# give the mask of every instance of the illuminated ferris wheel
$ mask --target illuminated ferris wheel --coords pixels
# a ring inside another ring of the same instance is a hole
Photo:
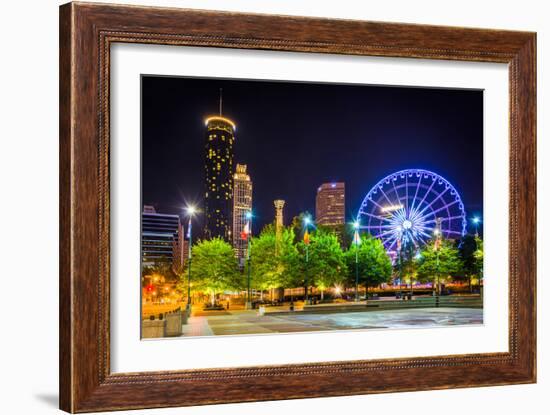
[[[465,236],[467,223],[464,206],[460,196],[455,188],[444,178],[430,171],[419,169],[409,169],[396,172],[379,181],[368,193],[362,203],[357,216],[357,221],[361,229],[382,240],[388,252],[395,251],[411,243],[416,249],[423,245],[432,238],[436,227],[444,238],[455,239]]]

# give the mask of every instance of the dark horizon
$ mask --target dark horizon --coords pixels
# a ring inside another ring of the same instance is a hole
[[[233,120],[237,126],[235,137],[235,163],[247,164],[253,185],[254,233],[274,219],[273,199],[285,199],[285,225],[301,212],[308,211],[314,216],[316,190],[323,182],[344,182],[346,186],[346,221],[352,221],[365,195],[379,180],[396,171],[412,168],[431,170],[447,179],[460,192],[468,218],[483,213],[483,91],[467,90],[343,84],[330,84],[153,76],[142,76],[142,204],[155,206],[158,212],[183,215],[183,208],[188,202],[201,206],[204,193],[204,161],[205,117],[218,113],[219,88],[223,88],[223,115]],[[195,229],[202,229],[200,215]]]

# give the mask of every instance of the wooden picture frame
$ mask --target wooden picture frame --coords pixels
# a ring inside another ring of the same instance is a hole
[[[310,18],[98,4],[70,3],[60,7],[60,408],[69,412],[83,412],[329,396],[527,383],[536,381],[536,33]],[[110,237],[109,200],[109,94],[110,46],[117,42],[287,51],[504,63],[509,64],[510,144],[509,335],[509,352],[413,358],[294,364],[275,366],[137,373],[110,373],[109,303]]]

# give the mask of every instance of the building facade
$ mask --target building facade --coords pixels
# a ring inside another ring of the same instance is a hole
[[[316,221],[317,225],[328,226],[337,226],[344,225],[345,221],[345,183],[341,182],[336,183],[324,183],[318,188],[316,198]]]
[[[177,243],[179,230],[181,226],[179,215],[163,214],[157,213],[153,206],[144,206],[141,225],[142,229],[141,237],[142,259],[142,266],[153,266],[162,263],[173,265],[174,259],[174,244]]]
[[[172,267],[174,272],[178,274],[183,272],[185,266],[187,262],[189,245],[186,239],[185,228],[180,220],[177,236],[174,240],[173,247],[173,256]]]
[[[234,188],[233,197],[233,210],[232,214],[233,218],[232,229],[233,247],[240,264],[244,265],[244,258],[246,257],[247,241],[241,238],[241,232],[243,232],[247,222],[246,213],[252,211],[252,197],[253,185],[247,170],[247,166],[242,164],[237,164],[235,173],[233,177],[233,184]]]
[[[213,116],[206,119],[205,154],[205,197],[204,210],[205,218],[204,237],[208,239],[220,237],[229,242],[233,241],[231,235],[233,200],[233,162],[235,131],[235,124],[230,120],[221,116]]]

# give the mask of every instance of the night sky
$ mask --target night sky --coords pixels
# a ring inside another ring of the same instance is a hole
[[[253,206],[256,229],[274,220],[273,199],[285,199],[285,224],[289,223],[292,217],[304,211],[315,214],[315,199],[317,187],[324,182],[343,181],[346,185],[346,220],[353,220],[365,195],[380,179],[396,171],[409,168],[423,168],[439,174],[453,184],[462,197],[468,217],[482,213],[483,189],[483,91],[330,84],[319,84],[142,76],[142,202],[156,206],[157,212],[181,214],[186,203],[202,204],[204,192],[204,163],[205,117],[218,114],[219,89],[223,87],[223,114],[237,124],[234,163],[247,164],[253,185]]]

